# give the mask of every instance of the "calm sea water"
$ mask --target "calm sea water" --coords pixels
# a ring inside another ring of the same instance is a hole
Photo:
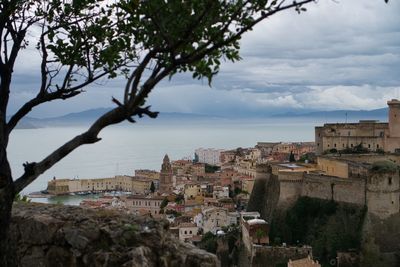
[[[103,139],[96,144],[82,146],[73,152],[41,176],[24,190],[24,194],[45,189],[48,181],[54,177],[61,178],[86,178],[109,177],[119,174],[133,175],[135,169],[150,169],[159,170],[163,157],[167,153],[172,160],[188,157],[192,157],[195,149],[200,147],[230,149],[238,147],[250,147],[261,141],[314,141],[314,127],[317,122],[277,121],[223,121],[159,124],[139,124],[116,126],[105,129],[99,136]],[[11,136],[8,153],[14,177],[19,177],[23,172],[22,164],[26,162],[39,161],[59,146],[76,135],[83,132],[86,128],[77,127],[75,128],[48,128],[15,130]]]

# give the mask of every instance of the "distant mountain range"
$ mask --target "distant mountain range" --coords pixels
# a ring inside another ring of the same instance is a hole
[[[380,108],[382,109],[368,110],[358,110],[360,111],[348,110],[322,111],[316,111],[303,113],[299,112],[289,112],[281,114],[262,117],[263,118],[257,117],[257,119],[306,119],[324,121],[330,121],[335,120],[344,122],[347,118],[348,122],[366,119],[387,121],[388,108]],[[96,108],[74,113],[70,113],[62,116],[46,118],[40,118],[26,117],[18,124],[18,128],[23,129],[32,128],[55,127],[65,127],[72,126],[87,125],[95,121],[100,116],[109,111],[112,108]],[[226,120],[227,121],[232,121],[236,119],[227,117],[188,113],[175,113],[161,112],[156,120],[151,119],[147,117],[140,119],[140,123],[147,123],[150,121],[153,123],[170,123],[172,122],[179,123],[191,121],[201,122]],[[246,117],[242,117],[240,120],[246,120]],[[254,117],[250,116],[247,119],[254,119]]]
[[[71,113],[61,116],[45,118],[40,118],[26,117],[19,123],[17,128],[23,129],[32,128],[55,127],[60,127],[77,126],[84,125],[86,126],[93,122],[102,115],[111,110],[111,108],[98,108],[86,110],[81,112]],[[158,117],[154,120],[145,116],[139,120],[142,123],[154,122],[163,123],[176,122],[193,120],[200,121],[208,121],[212,120],[225,119],[222,117],[205,115],[188,113],[175,113],[161,112]]]
[[[368,110],[345,110],[323,111],[317,111],[304,113],[292,112],[285,113],[271,116],[277,118],[294,118],[299,117],[303,118],[328,119],[336,119],[345,120],[347,115],[347,121],[356,121],[365,119],[378,120],[387,120],[388,116],[388,108],[380,108],[382,109]]]

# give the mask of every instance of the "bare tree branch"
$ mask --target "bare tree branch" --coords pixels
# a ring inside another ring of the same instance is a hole
[[[28,163],[24,164],[25,173],[14,182],[15,186],[15,191],[19,192],[37,178],[41,174],[43,173],[54,165],[74,150],[82,145],[95,143],[101,140],[98,135],[101,130],[107,126],[121,122],[125,119],[125,111],[123,107],[117,107],[102,116],[85,132],[75,137],[60,147],[41,161],[37,163]]]

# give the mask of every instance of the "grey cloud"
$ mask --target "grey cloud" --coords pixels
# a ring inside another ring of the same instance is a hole
[[[170,81],[163,81],[154,91],[148,100],[157,110],[166,111],[229,115],[278,113],[288,109],[300,110],[313,109],[370,109],[384,107],[387,99],[399,97],[400,79],[400,1],[390,1],[387,6],[381,1],[371,0],[331,1],[327,0],[308,5],[308,11],[300,15],[290,11],[274,16],[243,37],[241,53],[243,60],[234,64],[226,62],[221,67],[221,71],[215,79],[210,89],[205,81],[193,80],[190,74],[178,74]],[[111,106],[111,96],[121,97],[124,81],[119,80],[110,82],[102,82],[87,89],[86,93],[72,100],[50,103],[33,111],[32,115],[45,116],[51,112],[63,113],[104,106]],[[15,86],[18,90],[14,93],[10,111],[30,97],[30,89],[37,83],[38,63],[37,57],[32,57],[34,51],[30,51],[19,60]]]

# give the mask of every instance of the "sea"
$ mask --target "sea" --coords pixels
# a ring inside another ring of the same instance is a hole
[[[172,161],[184,158],[192,159],[196,148],[207,148],[234,149],[240,147],[253,147],[259,142],[297,142],[314,140],[314,127],[323,123],[314,120],[262,119],[254,119],[230,120],[215,119],[207,121],[176,121],[165,123],[144,123],[116,125],[105,129],[100,133],[101,141],[95,144],[81,146],[39,177],[22,191],[22,195],[47,189],[47,182],[55,177],[72,179],[112,177],[116,175],[133,175],[136,169],[143,169],[160,170],[163,157],[167,153]],[[23,172],[23,162],[38,162],[64,143],[88,128],[83,126],[75,126],[73,127],[50,127],[34,129],[17,129],[11,134],[8,150],[8,155],[12,169],[13,177],[18,178]],[[61,197],[49,199],[33,199],[33,201],[51,203],[62,203],[76,205],[81,201],[81,196]]]

